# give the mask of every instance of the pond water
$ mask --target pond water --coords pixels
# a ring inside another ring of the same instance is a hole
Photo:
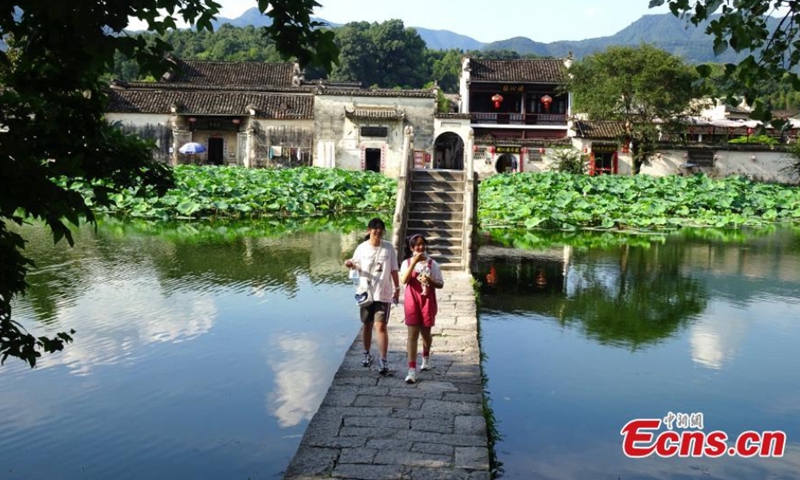
[[[482,344],[491,402],[502,439],[496,445],[498,460],[503,462],[502,478],[547,480],[722,479],[800,479],[800,267],[800,232],[790,229],[779,229],[750,236],[737,234],[721,239],[709,233],[671,236],[649,247],[625,245],[602,248],[578,248],[553,245],[535,250],[486,247],[480,253]],[[783,458],[702,457],[630,459],[623,454],[621,428],[634,418],[663,418],[669,413],[702,413],[704,432],[719,430],[734,438],[746,431],[784,431],[788,439]],[[547,240],[529,234],[501,241],[506,244],[547,245]]]
[[[297,448],[308,421],[316,411],[344,355],[360,328],[346,271],[341,265],[357,244],[358,236],[335,231],[267,236],[258,227],[197,229],[191,226],[157,228],[153,231],[122,223],[110,223],[95,232],[89,227],[76,232],[76,248],[61,244],[55,246],[42,227],[26,227],[23,233],[30,241],[26,251],[39,267],[29,275],[30,290],[15,306],[15,315],[34,335],[75,329],[74,340],[63,352],[43,357],[35,370],[10,357],[0,369],[0,479],[9,480],[189,478],[194,479],[234,479],[279,478]]]

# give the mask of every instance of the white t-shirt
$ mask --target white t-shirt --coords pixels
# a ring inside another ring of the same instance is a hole
[[[443,275],[437,262],[431,259],[430,264],[430,275],[433,280],[444,285]],[[419,274],[428,264],[428,258],[421,260],[415,266],[414,270]],[[400,273],[401,278],[409,268],[411,260],[409,257],[408,259],[404,260],[401,266]]]
[[[367,241],[360,244],[355,250],[352,260],[358,268],[360,280],[360,288],[365,286],[370,282],[373,300],[387,303],[393,301],[394,289],[391,272],[398,272],[397,257],[394,248],[390,242],[382,239],[380,247],[374,247]]]

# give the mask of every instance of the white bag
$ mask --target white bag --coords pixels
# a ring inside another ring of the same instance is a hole
[[[365,287],[360,287],[357,291],[355,295],[355,300],[357,305],[362,308],[367,307],[373,303],[373,299],[369,286]]]

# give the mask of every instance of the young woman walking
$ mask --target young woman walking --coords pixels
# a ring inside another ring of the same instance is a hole
[[[421,235],[417,234],[411,236],[408,241],[411,252],[411,256],[403,261],[400,270],[400,282],[405,284],[405,295],[404,300],[405,322],[408,332],[407,348],[408,360],[408,374],[405,379],[406,383],[416,383],[418,340],[421,335],[423,342],[422,362],[421,370],[427,370],[431,369],[430,355],[432,340],[431,328],[435,325],[435,319],[438,309],[436,290],[444,287],[444,280],[438,263],[427,255],[427,240]]]

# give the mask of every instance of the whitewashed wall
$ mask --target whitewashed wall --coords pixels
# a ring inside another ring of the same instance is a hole
[[[409,125],[414,127],[414,149],[432,151],[434,128],[433,123],[435,108],[435,98],[425,98],[394,96],[323,95],[317,94],[315,98],[314,131],[316,144],[314,166],[329,167],[333,165],[339,168],[354,170],[362,170],[362,155],[366,148],[376,148],[382,150],[384,168],[381,173],[391,177],[398,177],[403,156],[404,127]],[[405,113],[405,119],[365,120],[354,121],[345,116],[345,109],[350,110],[357,108],[371,108],[394,108]],[[361,137],[359,129],[364,126],[386,127],[389,135],[385,138]]]
[[[150,114],[128,113],[106,113],[105,116],[107,121],[111,123],[119,121],[126,125],[135,126],[158,125],[170,126],[171,114]]]
[[[782,170],[793,162],[797,161],[786,152],[771,150],[715,150],[715,167],[706,167],[699,169],[712,177],[722,177],[736,175],[742,175],[758,181],[772,181],[784,183],[799,183],[800,179],[795,175],[788,174]],[[684,149],[663,149],[647,164],[642,166],[641,173],[656,176],[662,176],[681,173],[681,166],[689,161],[688,156],[688,151]],[[619,153],[618,158],[618,175],[630,175],[632,171],[632,158],[630,154]],[[586,139],[573,138],[573,145],[580,150],[591,150],[591,141]]]

